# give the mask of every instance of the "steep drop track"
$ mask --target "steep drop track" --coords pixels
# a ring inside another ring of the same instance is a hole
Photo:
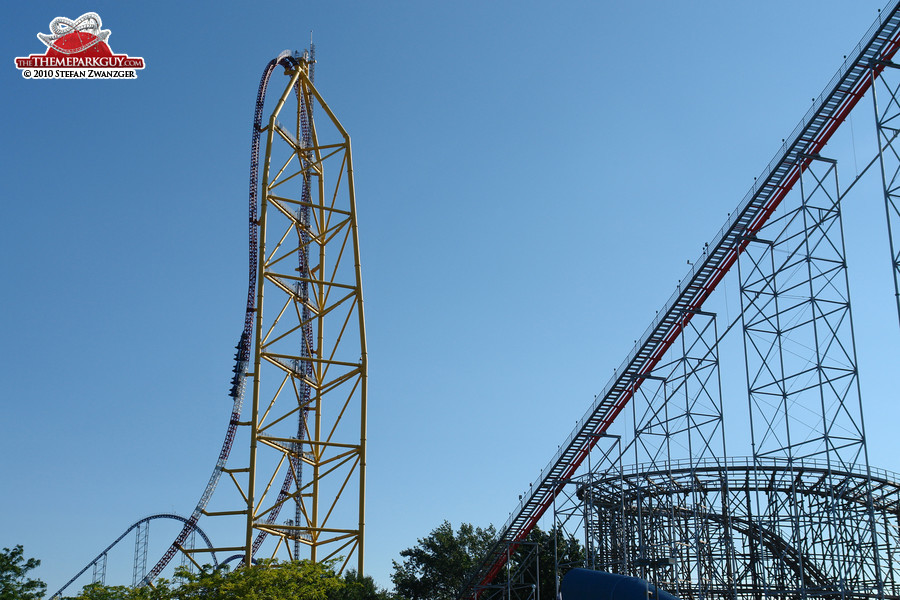
[[[258,193],[259,151],[264,101],[270,77],[279,64],[290,69],[297,65],[291,52],[286,50],[266,65],[259,85],[252,128],[249,191],[249,271],[247,300],[243,328],[237,348],[232,384],[229,395],[234,404],[219,457],[204,491],[184,527],[163,556],[148,573],[142,583],[148,583],[157,577],[168,564],[182,545],[206,507],[217,485],[232,448],[241,415],[247,368],[251,358],[251,341],[255,311],[258,257]],[[266,534],[260,534],[253,546],[255,551]]]

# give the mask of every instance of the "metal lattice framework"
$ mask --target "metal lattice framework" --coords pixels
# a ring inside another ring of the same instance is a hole
[[[792,459],[823,457],[842,468],[866,462],[860,398],[841,217],[836,162],[817,157],[810,162],[799,184],[800,202],[770,220],[749,239],[739,265],[744,340],[756,456]],[[806,410],[805,419],[796,414],[801,408]]]
[[[722,461],[674,461],[658,471],[650,464],[635,465],[605,477],[584,477],[571,482],[570,490],[575,500],[568,507],[593,514],[591,566],[601,570],[640,576],[682,598],[835,597],[877,597],[882,585],[886,597],[898,597],[900,582],[896,576],[898,532],[895,527],[900,511],[900,477],[889,472],[841,471],[830,468],[827,462],[809,459],[794,461],[749,459]],[[841,532],[815,523],[814,516],[831,507],[841,513],[846,529],[868,530],[872,506],[883,526],[881,554],[884,560],[878,566],[869,558],[858,556],[851,561],[843,552],[849,548],[840,538]],[[836,571],[846,570],[848,563],[857,564],[859,578],[843,579],[833,576]],[[806,536],[795,535],[798,522],[808,529]],[[871,476],[876,491],[870,496],[866,494]],[[773,506],[779,509],[781,518],[772,518]],[[808,517],[797,520],[794,512]],[[782,477],[789,470],[793,478]]]
[[[501,574],[506,557],[552,507],[555,527],[585,541],[586,565],[650,579],[679,595],[694,597],[896,597],[896,503],[880,496],[897,485],[893,475],[873,484],[867,453],[841,214],[841,201],[875,163],[880,161],[896,289],[898,278],[897,244],[900,154],[895,147],[900,104],[893,57],[900,45],[900,10],[894,1],[871,27],[715,237],[708,244],[673,294],[544,470],[520,499],[497,542],[460,594],[475,597]],[[870,89],[875,100],[878,154],[841,190],[836,160],[821,156],[833,135]],[[748,416],[740,424],[748,441],[733,460],[726,451],[721,368],[722,347],[742,347]],[[715,306],[724,280],[736,278],[741,314],[720,326]]]
[[[855,582],[845,593],[881,595],[881,577],[874,537],[874,513],[865,521],[853,518],[839,498],[844,480],[832,481],[832,472],[843,473],[868,464],[845,256],[836,161],[813,157],[800,182],[799,202],[772,219],[751,240],[741,258],[741,296],[754,460],[762,464],[772,459],[784,460],[784,467],[773,474],[773,485],[790,491],[784,494],[756,499],[760,526],[773,531],[790,523],[789,547],[798,548],[808,539],[828,539],[831,551],[842,555],[840,560],[829,561],[821,574],[830,582]],[[806,503],[808,490],[793,483],[804,461],[811,459],[824,461],[828,469],[820,484],[826,491],[818,503]],[[863,484],[859,492],[864,499],[872,492]]]
[[[645,578],[678,596],[688,598],[830,597],[851,598],[896,598],[900,581],[894,572],[900,538],[900,481],[896,475],[869,468],[851,312],[841,212],[841,196],[836,161],[815,156],[807,163],[798,185],[757,232],[738,241],[743,247],[736,275],[741,311],[720,333],[713,313],[696,313],[683,329],[681,347],[671,347],[662,362],[635,391],[628,429],[613,445],[607,439],[600,463],[586,474],[565,481],[563,499],[553,512],[557,526],[584,535],[589,567]],[[724,436],[725,416],[721,409],[720,354],[729,332],[741,332],[749,414],[745,440],[751,456],[729,459]]]
[[[881,62],[885,69],[880,77],[876,77],[876,70],[872,70],[873,82],[873,98],[882,182],[887,220],[894,285],[898,314],[900,318],[900,146],[896,139],[900,133],[900,78],[897,73],[900,66],[891,61]]]
[[[365,334],[350,138],[312,83],[311,60],[301,58],[284,67],[289,79],[262,131],[266,134],[258,221],[259,237],[252,371],[248,375],[251,381],[250,450],[246,484],[232,476],[246,502],[245,561],[249,564],[268,534],[277,540],[267,555],[300,558],[304,547],[312,561],[339,558],[345,566],[355,552],[360,573],[363,567],[365,483],[366,373]],[[279,519],[284,505],[290,505],[292,519]]]
[[[206,533],[197,525],[186,518],[176,514],[166,513],[153,515],[140,519],[131,525],[91,561],[71,578],[49,598],[60,598],[66,589],[87,571],[91,570],[93,583],[106,584],[106,570],[109,553],[128,536],[131,532],[135,532],[135,542],[134,565],[132,585],[137,587],[144,578],[147,571],[147,556],[149,532],[149,526],[152,521],[158,520],[179,522],[189,529],[189,534],[185,536],[185,540],[192,540],[191,544],[187,542],[185,550],[191,550],[196,546],[192,542],[198,532],[207,552],[212,551],[213,545]],[[215,561],[214,551],[211,555]]]

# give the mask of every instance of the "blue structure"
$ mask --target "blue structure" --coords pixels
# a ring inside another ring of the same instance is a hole
[[[646,581],[635,577],[580,568],[576,568],[568,572],[563,579],[560,588],[562,600],[678,600],[676,597],[660,589]]]

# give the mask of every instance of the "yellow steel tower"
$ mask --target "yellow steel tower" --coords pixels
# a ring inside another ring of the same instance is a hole
[[[252,401],[248,425],[251,433],[246,485],[242,485],[236,469],[225,469],[246,501],[246,534],[244,556],[247,565],[255,557],[308,558],[314,561],[338,559],[341,570],[356,556],[356,568],[363,573],[366,457],[366,349],[358,238],[350,138],[312,82],[313,61],[308,53],[279,62],[289,79],[261,132],[265,137],[258,219],[258,255],[253,352],[247,375]]]

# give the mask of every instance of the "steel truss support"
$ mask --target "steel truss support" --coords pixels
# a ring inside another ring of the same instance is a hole
[[[239,552],[246,565],[261,558],[308,559],[317,562],[336,560],[340,571],[349,565],[364,573],[364,535],[366,452],[366,349],[359,247],[350,138],[312,82],[312,60],[308,54],[279,62],[287,78],[268,120],[262,122],[261,131],[265,138],[258,217],[253,223],[258,229],[258,241],[252,350],[246,375],[252,395],[251,413],[238,424],[250,433],[248,462],[222,469],[240,498],[240,509],[202,511],[207,515],[244,519],[243,545],[215,549],[224,552]]]
[[[875,120],[878,143],[878,157],[881,169],[882,186],[884,198],[896,304],[900,320],[900,142],[897,137],[900,133],[900,70],[900,66],[892,62],[881,62],[877,64],[884,69],[879,73],[875,67],[871,71]]]
[[[627,553],[623,545],[624,511],[624,487],[619,485],[619,494],[597,496],[594,484],[595,471],[592,467],[593,456],[588,455],[588,472],[577,481],[578,486],[577,493],[578,503],[583,513],[583,531],[585,553],[584,568],[619,573],[627,573],[632,556]],[[615,473],[622,474],[622,437],[606,434],[599,437],[593,453],[598,456],[600,465],[606,465],[615,469]],[[577,566],[565,564],[566,567]]]
[[[700,465],[671,465],[663,472],[650,472],[645,465],[629,465],[625,470],[571,480],[563,494],[557,497],[564,503],[555,513],[560,521],[567,515],[577,523],[587,512],[586,505],[589,500],[596,513],[609,515],[623,556],[630,557],[623,572],[640,577],[643,571],[651,581],[684,599],[758,600],[762,598],[840,597],[875,598],[876,594],[842,592],[840,586],[822,565],[833,548],[819,548],[814,556],[809,549],[819,543],[815,537],[805,546],[792,537],[792,511],[796,503],[798,513],[813,520],[833,493],[826,486],[829,482],[837,491],[833,494],[848,530],[866,530],[871,522],[870,505],[876,506],[878,527],[884,528],[882,545],[889,557],[881,566],[887,598],[897,599],[898,575],[886,563],[896,564],[897,523],[900,512],[900,478],[897,474],[856,469],[840,473],[823,462],[796,460],[793,478],[784,478],[785,461],[745,458]],[[686,545],[694,532],[701,531],[701,552],[686,552],[672,560],[662,556],[634,558],[646,537],[638,523],[649,523],[646,514],[662,506],[669,510],[657,510],[650,525],[673,538],[675,547]],[[761,520],[759,497],[788,513],[782,520],[789,525],[778,527],[778,519]],[[692,488],[700,498],[694,506],[709,507],[709,512],[696,511],[685,499]],[[694,575],[717,569],[724,572],[706,582]],[[612,572],[622,572],[615,567],[598,559],[596,569]],[[871,556],[855,555],[858,559],[871,561],[862,570],[875,570]],[[872,496],[860,495],[871,481],[875,484]],[[795,581],[806,581],[805,590],[798,591]],[[587,494],[589,484],[593,494]]]
[[[684,598],[735,597],[735,561],[731,532],[722,401],[718,351],[719,334],[715,314],[691,310],[680,317],[681,340],[651,372],[642,374],[631,383],[633,434],[621,439],[599,439],[591,458],[600,452],[599,461],[585,475],[569,483],[578,491],[572,493],[565,485],[553,512],[558,526],[569,522],[585,528],[588,567],[637,576]],[[712,470],[720,475],[714,485],[698,473]],[[623,456],[635,465],[622,469]]]
[[[621,573],[627,572],[629,558],[623,543],[627,536],[621,534],[626,522],[617,520],[624,513],[622,487],[617,487],[615,491],[599,495],[593,487],[593,474],[590,470],[587,474],[559,482],[552,509],[553,521],[554,597],[559,598],[561,580],[570,569],[578,567]],[[602,463],[616,462],[618,473],[621,473],[621,446],[618,436],[604,436],[596,445],[594,452],[602,454]],[[585,553],[580,556],[571,552],[570,540],[577,540],[584,544]],[[612,505],[621,510],[608,510]]]
[[[572,568],[579,567],[602,570],[615,573],[626,573],[633,557],[623,543],[628,536],[623,534],[624,522],[623,486],[619,485],[616,492],[599,494],[593,485],[595,473],[603,469],[622,474],[623,449],[620,436],[603,435],[598,437],[592,455],[588,455],[588,471],[583,475],[559,483],[552,509],[553,514],[555,591],[558,597],[561,578]],[[565,548],[559,548],[560,540],[564,543],[569,540],[578,540],[584,545],[584,556],[576,556]],[[597,469],[591,469],[591,457],[599,458]]]
[[[868,470],[839,200],[840,196],[836,162],[819,156],[806,156],[798,194],[793,195],[753,238],[743,240],[746,246],[738,264],[754,465],[767,471],[771,480],[768,489],[757,488],[753,504],[758,551],[763,555],[753,576],[760,579],[767,595],[824,595],[845,597],[849,593],[881,596],[882,580],[876,545],[869,479],[854,479],[855,490],[845,490],[848,480],[840,475],[862,466]],[[825,465],[825,475],[811,491],[803,477],[807,464]],[[863,497],[864,503],[847,504],[846,494]],[[765,543],[765,536],[776,535],[783,543]],[[771,461],[784,465],[782,469],[770,470]],[[860,505],[869,518],[859,519]]]
[[[541,586],[540,573],[540,545],[536,542],[526,542],[518,543],[514,550],[508,545],[506,549],[507,559],[503,576],[489,585],[476,587],[476,592],[481,600],[540,600],[540,590]]]
[[[635,464],[668,464],[674,461],[696,462],[724,458],[725,453],[720,379],[718,364],[718,334],[715,314],[698,311],[683,312],[678,324],[681,332],[679,347],[670,351],[668,360],[661,361],[651,372],[643,373],[632,380],[632,393],[638,401],[631,404],[635,428],[632,448]]]
[[[194,572],[195,567],[199,566],[192,555],[196,550],[196,530],[193,530],[185,541],[185,545],[180,548],[181,552],[181,566],[187,568],[190,572]]]
[[[623,492],[633,502],[625,508],[635,514],[639,543],[635,551],[633,574],[680,595],[704,598],[713,590],[727,589],[731,584],[731,540],[726,536],[714,535],[709,523],[710,515],[727,518],[728,509],[724,499],[703,489],[697,477],[677,482],[672,476],[673,469],[687,469],[692,473],[699,467],[722,466],[726,458],[718,351],[719,338],[716,317],[713,313],[693,311],[683,313],[679,324],[682,330],[680,348],[670,350],[670,359],[662,362],[640,382],[636,380],[632,405],[635,428],[632,447],[634,464],[640,466],[649,479]]]
[[[624,524],[616,523],[610,531],[602,528],[602,520],[608,513],[597,509],[594,502],[600,503],[600,497],[594,493],[589,472],[574,478],[556,482],[558,492],[553,501],[553,527],[551,532],[553,536],[553,598],[559,598],[560,582],[569,570],[578,567],[603,570],[617,573],[624,572],[625,552],[619,545],[609,552],[607,547],[598,545],[595,532],[600,531],[599,541],[616,543],[625,536],[602,536],[603,532],[617,534]],[[601,452],[606,460],[612,460],[612,454],[621,459],[622,454],[618,436],[603,436],[594,451]],[[616,498],[622,499],[614,493],[608,493],[603,498],[614,503]],[[577,543],[584,543],[584,552],[578,552]]]
[[[98,583],[105,586],[106,580],[108,556],[106,552],[99,555],[92,565],[92,583]]]
[[[149,539],[149,521],[145,521],[137,524],[135,531],[135,544],[132,587],[137,587],[143,580],[147,572],[147,563]]]

